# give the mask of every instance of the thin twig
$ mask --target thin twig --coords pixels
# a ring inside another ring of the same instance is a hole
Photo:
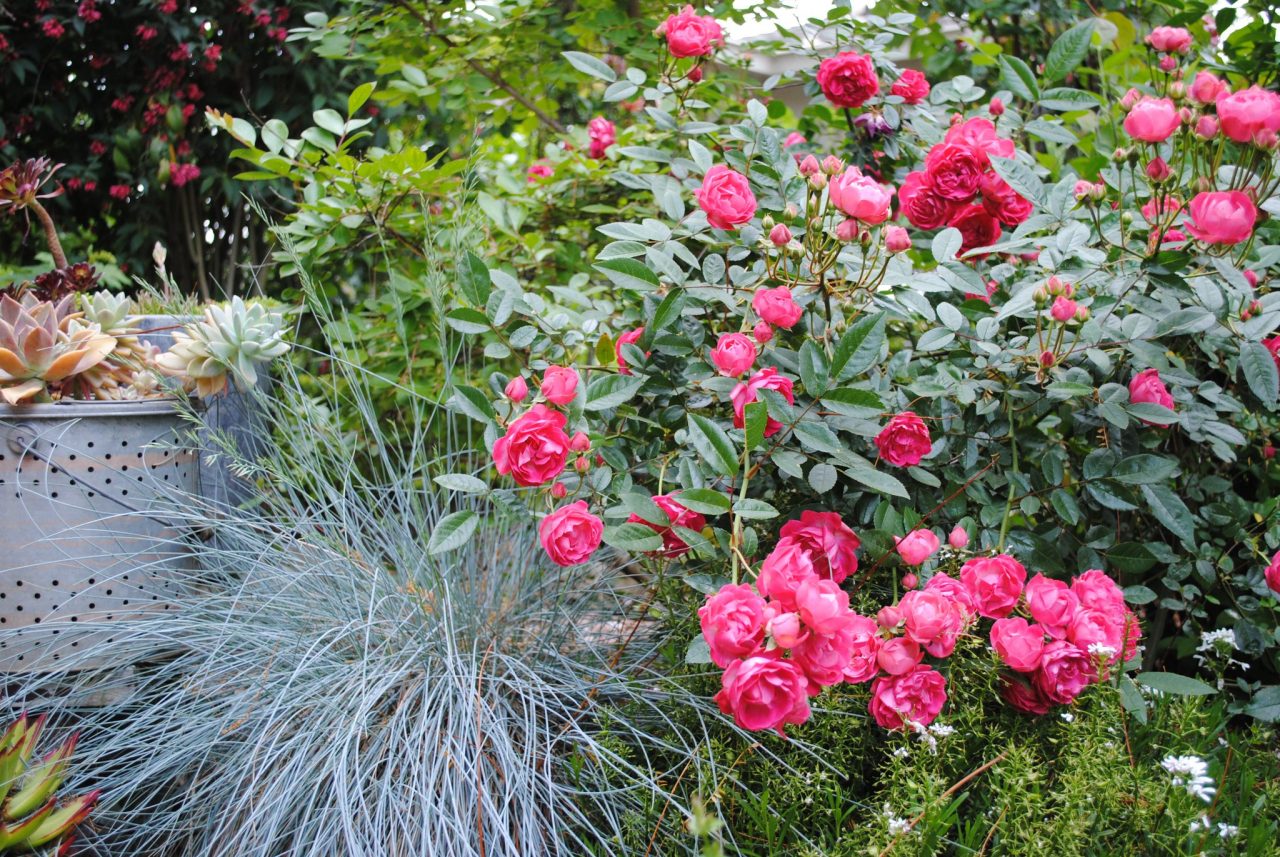
[[[1006,751],[976,769],[954,784],[932,801],[908,824],[907,828],[896,836],[880,853],[879,857],[885,857],[905,834],[910,832],[924,817],[932,805],[949,798],[969,783],[1004,759],[1007,754]]]

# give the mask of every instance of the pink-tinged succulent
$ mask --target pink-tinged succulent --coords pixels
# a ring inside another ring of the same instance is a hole
[[[117,345],[117,339],[104,333],[94,324],[76,324],[79,315],[71,312],[73,297],[69,296],[56,303],[41,301],[19,302],[7,296],[0,298],[0,396],[11,405],[37,398],[47,398],[49,386],[85,372],[105,360]]]
[[[24,713],[0,738],[0,843],[6,851],[51,853],[61,855],[69,853],[74,828],[88,816],[98,799],[99,791],[94,791],[60,803],[56,794],[65,778],[77,740],[75,734],[46,756],[36,760],[35,753],[45,722],[44,716],[31,721]]]

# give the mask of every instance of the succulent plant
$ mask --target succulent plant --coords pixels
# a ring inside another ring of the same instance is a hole
[[[85,321],[98,325],[104,332],[114,335],[130,332],[127,322],[134,311],[133,302],[128,296],[122,293],[117,295],[107,290],[103,290],[89,294],[83,294],[80,299],[80,305]]]
[[[227,304],[207,307],[203,319],[175,332],[173,346],[154,361],[164,374],[184,378],[202,396],[213,395],[226,389],[229,373],[240,388],[253,387],[258,381],[256,365],[284,354],[291,348],[283,339],[283,317],[259,303],[248,303],[236,296]]]
[[[59,803],[56,793],[63,782],[76,742],[74,735],[42,759],[33,761],[36,747],[45,724],[44,716],[31,721],[24,713],[0,738],[0,854],[19,853],[68,854],[73,837],[72,831],[91,811],[99,795],[96,791]]]
[[[49,385],[65,381],[96,366],[107,358],[116,347],[116,339],[93,324],[71,325],[79,316],[71,312],[73,298],[69,296],[58,302],[17,301],[5,295],[0,301],[0,397],[10,404],[48,396]]]

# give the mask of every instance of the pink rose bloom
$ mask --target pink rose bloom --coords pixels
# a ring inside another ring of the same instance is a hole
[[[817,82],[823,93],[832,104],[841,108],[857,108],[879,92],[879,83],[872,58],[853,52],[842,52],[821,62],[816,75]]]
[[[1275,132],[1280,131],[1280,95],[1255,85],[1239,92],[1220,95],[1216,102],[1217,114],[1224,134],[1233,141],[1240,143],[1250,143],[1262,132],[1268,131]]]
[[[766,389],[777,391],[790,403],[794,403],[793,380],[780,374],[775,367],[767,367],[752,375],[744,382],[740,382],[731,392],[730,398],[734,411],[734,427],[739,428],[745,427],[745,406],[758,400],[757,390]],[[782,429],[782,424],[767,416],[764,437],[770,437]]]
[[[988,162],[982,151],[965,144],[942,143],[931,148],[925,159],[925,170],[936,193],[944,198],[958,202],[967,202],[977,194]]]
[[[573,368],[556,366],[550,366],[545,370],[540,387],[542,395],[550,402],[557,405],[565,405],[572,401],[576,393],[579,381],[579,375]]]
[[[785,649],[792,648],[807,639],[809,633],[802,623],[797,612],[784,612],[776,615],[768,621],[768,632],[778,647]]]
[[[1094,569],[1087,571],[1073,579],[1071,589],[1082,608],[1098,610],[1116,617],[1127,610],[1122,591],[1116,582],[1103,571]]]
[[[671,558],[679,557],[688,552],[689,546],[672,528],[678,526],[689,530],[702,531],[706,526],[706,520],[703,515],[686,508],[677,501],[678,491],[670,494],[653,496],[652,501],[669,517],[669,524],[665,526],[646,521],[634,514],[628,516],[627,523],[639,523],[653,530],[661,535],[664,543],[664,548],[661,555]]]
[[[869,711],[880,726],[888,730],[906,729],[909,722],[927,726],[936,718],[946,701],[946,678],[927,665],[919,665],[911,671],[897,676],[877,678],[872,686]]]
[[[932,531],[927,529],[917,529],[900,538],[894,536],[896,549],[902,559],[907,565],[918,566],[922,564],[940,548],[940,541]]]
[[[1195,128],[1195,135],[1200,139],[1206,141],[1213,140],[1217,135],[1219,131],[1219,123],[1215,117],[1209,115],[1205,115],[1198,118]]]
[[[1219,98],[1230,93],[1228,85],[1214,74],[1207,71],[1200,71],[1196,75],[1187,92],[1193,101],[1206,105],[1215,103]]]
[[[798,131],[793,131],[787,135],[783,142],[784,147],[791,147],[807,143],[807,139]]]
[[[990,157],[1012,158],[1016,151],[1012,140],[999,137],[994,124],[988,119],[976,117],[951,127],[944,137],[944,143],[968,146],[978,153],[984,169],[988,166]]]
[[[732,377],[740,376],[751,369],[756,357],[756,347],[749,337],[740,333],[729,333],[720,335],[716,346],[711,353],[712,360],[721,375]]]
[[[1054,320],[1061,322],[1067,322],[1074,318],[1077,308],[1076,302],[1063,296],[1058,296],[1052,305],[1050,314]]]
[[[504,395],[511,401],[518,404],[527,398],[529,390],[527,384],[522,376],[514,376],[504,388]]]
[[[611,120],[598,116],[589,121],[587,128],[589,139],[589,156],[594,159],[602,159],[607,149],[616,143],[616,129]]]
[[[1029,218],[1035,209],[1032,203],[1019,194],[996,173],[992,171],[983,175],[980,184],[980,191],[982,195],[982,206],[990,215],[1008,226],[1015,227]]]
[[[537,403],[526,413],[510,423],[505,434],[494,443],[493,456],[498,473],[505,475],[510,473],[517,484],[526,487],[540,485],[554,478],[564,470],[569,454],[569,438],[564,429],[566,418],[564,414],[553,411]]]
[[[841,211],[850,217],[868,225],[877,225],[888,219],[894,191],[880,184],[870,177],[862,175],[855,167],[851,167],[846,171],[835,176],[829,181],[828,190],[830,201]]]
[[[880,627],[889,631],[895,631],[903,622],[901,610],[896,605],[889,605],[880,609],[877,613],[875,618]]]
[[[960,570],[960,580],[973,596],[979,615],[988,618],[1002,618],[1010,614],[1018,603],[1027,576],[1025,568],[1016,559],[1006,554],[998,554],[991,557],[977,557],[966,562]]]
[[[936,229],[946,224],[956,212],[957,204],[939,194],[934,187],[927,173],[917,171],[909,173],[897,192],[901,210],[911,224],[921,229]]]
[[[1158,205],[1155,199],[1150,200],[1142,206],[1140,210],[1146,220],[1152,224],[1180,211],[1182,207],[1182,203],[1179,197],[1173,194],[1162,197]]]
[[[646,329],[642,326],[619,335],[615,343],[615,355],[619,368],[620,374],[627,375],[632,374],[628,367],[622,351],[622,346],[626,344],[636,344],[642,337]],[[648,357],[651,352],[646,352],[644,356]]]
[[[899,253],[910,249],[912,245],[911,239],[906,229],[895,225],[885,226],[883,234],[886,250],[891,253]]]
[[[1040,667],[1033,675],[1033,683],[1041,695],[1051,703],[1070,704],[1085,687],[1097,679],[1097,675],[1093,657],[1073,644],[1063,640],[1054,640],[1044,646]]]
[[[1280,335],[1262,340],[1262,344],[1268,349],[1276,363],[1279,370],[1280,368]]]
[[[789,228],[785,224],[779,223],[772,228],[769,233],[769,240],[775,247],[782,248],[786,246],[792,239],[792,234]]]
[[[879,626],[875,620],[856,614],[851,614],[852,618],[849,623],[849,631],[852,643],[852,654],[845,668],[844,678],[848,683],[859,683],[869,681],[874,678],[878,670],[877,656],[882,640],[879,633]]]
[[[1068,629],[1067,640],[1086,652],[1092,644],[1101,644],[1114,650],[1116,654],[1108,659],[1113,663],[1118,657],[1123,644],[1126,618],[1124,611],[1117,615],[1081,606],[1075,613]]]
[[[1010,675],[1002,675],[1002,680],[1000,692],[1003,699],[1016,709],[1028,714],[1041,715],[1048,713],[1052,705],[1040,692],[1034,684],[1026,684],[1021,678],[1017,678]]]
[[[1274,592],[1280,594],[1280,550],[1272,558],[1264,572],[1264,578],[1267,585]]]
[[[914,105],[922,102],[928,97],[931,87],[923,73],[914,69],[908,69],[903,71],[900,77],[890,88],[890,94],[902,97],[906,104]]]
[[[840,583],[858,569],[856,550],[860,547],[860,541],[856,535],[841,519],[837,513],[804,510],[799,520],[788,521],[781,529],[780,536],[794,541],[809,552],[815,573],[819,576]]]
[[[804,310],[793,300],[790,289],[784,286],[773,288],[757,288],[752,299],[752,308],[763,321],[784,329],[789,329],[799,322]]]
[[[695,15],[692,5],[688,5],[677,15],[670,15],[660,29],[666,38],[670,55],[679,58],[684,58],[709,55],[715,46],[725,44],[721,27],[714,18]]]
[[[819,636],[834,633],[845,621],[849,615],[849,595],[845,592],[833,580],[820,578],[815,575],[801,581],[795,592],[797,610],[803,622]]]
[[[722,689],[714,698],[723,713],[731,714],[739,727],[752,731],[776,729],[785,738],[784,726],[803,724],[810,715],[807,692],[808,683],[804,674],[798,665],[775,655],[765,654],[731,662],[722,677]]]
[[[539,535],[542,546],[553,562],[562,567],[566,567],[582,563],[592,555],[600,545],[603,532],[603,520],[589,512],[586,501],[577,501],[548,514],[539,524]]]
[[[906,637],[893,637],[886,640],[882,640],[878,647],[877,658],[877,664],[880,669],[891,675],[899,675],[909,671],[922,661],[924,653],[918,643]]]
[[[814,633],[809,635],[792,650],[792,657],[805,673],[811,683],[810,692],[816,694],[820,687],[837,684],[844,680],[846,671],[853,657],[855,648],[855,628],[854,615],[846,611],[830,632],[822,634]]]
[[[797,612],[797,591],[803,582],[816,576],[813,560],[805,546],[793,538],[783,537],[764,561],[755,584],[762,595],[775,601],[784,611]]]
[[[1179,126],[1181,120],[1177,109],[1172,100],[1165,98],[1155,98],[1148,96],[1141,99],[1130,111],[1124,121],[1123,125],[1126,132],[1135,139],[1152,143],[1164,142]]]
[[[1024,618],[1007,617],[995,620],[991,629],[990,638],[992,647],[1003,662],[1016,671],[1026,673],[1033,672],[1039,665],[1044,646],[1044,631],[1040,626],[1028,623]]]
[[[732,230],[743,224],[749,222],[755,214],[757,203],[746,177],[724,165],[715,165],[705,174],[703,183],[697,193],[697,201],[706,215],[709,225],[717,229]]]
[[[1186,54],[1191,48],[1193,41],[1191,33],[1186,29],[1179,27],[1160,26],[1154,29],[1146,38],[1146,43],[1159,52]]]
[[[1078,596],[1069,588],[1065,582],[1048,578],[1041,574],[1037,574],[1025,585],[1025,596],[1028,609],[1032,617],[1046,633],[1057,639],[1066,638],[1070,624],[1079,604]]]
[[[1001,236],[1000,222],[981,205],[967,205],[960,208],[954,213],[948,225],[961,231],[962,241],[960,253],[964,254],[974,249],[994,244]]]
[[[960,525],[956,525],[948,535],[948,542],[951,547],[957,550],[962,550],[969,544],[969,537],[966,531]]]
[[[1154,369],[1147,369],[1134,376],[1129,385],[1130,401],[1136,403],[1154,403],[1170,409],[1174,408],[1174,401],[1167,388],[1160,378],[1158,370]],[[1160,423],[1147,420],[1141,420],[1148,425],[1166,427],[1168,423]]]
[[[912,412],[906,411],[895,415],[876,437],[875,442],[881,457],[894,466],[904,467],[917,465],[931,450],[932,442],[927,426],[922,419]]]
[[[950,654],[964,624],[963,609],[937,588],[920,590],[914,589],[905,593],[900,600],[898,606],[903,618],[905,634],[910,639],[926,647],[938,643],[945,653],[941,654],[930,649],[930,654],[943,658]]]
[[[1185,225],[1188,232],[1205,243],[1219,245],[1234,245],[1246,241],[1252,234],[1258,211],[1248,195],[1240,191],[1220,191],[1216,192],[1202,192],[1193,197],[1188,206],[1189,217]]]
[[[765,601],[747,584],[735,585],[727,584],[708,599],[698,612],[702,634],[708,645],[712,661],[723,669],[735,660],[752,656],[763,646],[767,618]]]
[[[548,162],[540,161],[530,165],[527,171],[527,181],[531,183],[537,182],[540,178],[547,178],[553,176],[553,168]]]
[[[924,587],[924,591],[937,591],[944,595],[961,608],[967,616],[973,616],[977,614],[977,604],[972,593],[959,581],[942,572],[932,575]]]

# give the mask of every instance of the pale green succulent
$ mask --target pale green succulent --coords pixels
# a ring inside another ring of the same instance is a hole
[[[83,316],[87,322],[95,323],[105,332],[115,335],[129,331],[128,321],[134,310],[133,301],[125,294],[114,294],[105,289],[91,294],[82,294],[80,299]]]
[[[258,303],[247,303],[235,296],[229,303],[207,307],[204,318],[174,333],[174,345],[156,358],[156,366],[166,374],[187,379],[202,396],[213,395],[226,389],[228,373],[234,378],[237,386],[243,389],[256,385],[258,381],[257,365],[285,354],[291,348],[283,338],[283,317]]]

